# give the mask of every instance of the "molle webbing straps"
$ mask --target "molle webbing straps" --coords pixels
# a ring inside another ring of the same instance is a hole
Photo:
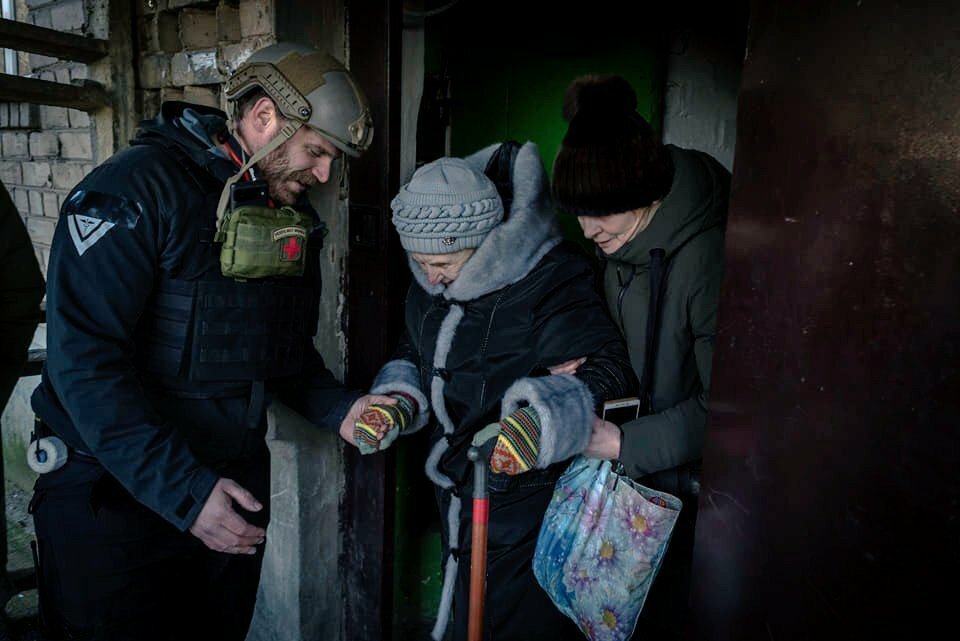
[[[297,121],[288,121],[271,141],[251,156],[247,162],[230,178],[226,182],[221,194],[217,209],[217,234],[216,241],[223,242],[221,223],[229,203],[231,187],[242,178],[246,171],[293,136],[304,123]]]

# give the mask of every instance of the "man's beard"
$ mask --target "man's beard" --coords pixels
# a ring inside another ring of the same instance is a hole
[[[299,182],[307,188],[317,185],[318,181],[311,171],[307,170],[289,171],[289,159],[285,153],[287,142],[271,152],[262,160],[258,163],[261,173],[261,178],[267,181],[269,192],[273,199],[282,205],[294,205],[301,195],[290,190],[288,186],[288,182]]]

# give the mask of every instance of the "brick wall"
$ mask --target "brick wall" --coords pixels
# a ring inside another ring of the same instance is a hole
[[[135,64],[138,74],[135,106],[137,118],[155,116],[163,100],[180,100],[224,108],[220,83],[255,50],[274,42],[274,0],[139,0],[136,11],[140,49]],[[64,108],[0,102],[0,179],[6,185],[27,225],[45,274],[50,245],[60,208],[66,195],[102,158],[95,157],[93,124],[86,112]],[[20,0],[17,19],[40,26],[88,36],[94,12],[105,12],[105,3],[88,0]],[[35,54],[20,54],[20,74],[63,83],[87,78],[88,66]]]
[[[94,165],[90,118],[86,112],[65,108],[12,103],[0,103],[0,178],[6,186],[25,221],[44,273],[48,262],[50,244],[61,204],[69,191]],[[17,19],[40,26],[78,34],[86,34],[88,8],[84,0],[26,0],[19,3]],[[88,77],[86,64],[59,60],[36,54],[21,54],[19,73],[42,79],[64,83]]]
[[[224,108],[220,84],[254,51],[274,42],[274,0],[145,0],[141,5],[141,53],[139,61],[139,81],[138,100],[145,115],[157,113],[162,100],[180,100]]]

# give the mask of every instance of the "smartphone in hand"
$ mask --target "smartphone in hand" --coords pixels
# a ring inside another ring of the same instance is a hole
[[[639,397],[624,397],[626,398],[615,399],[604,402],[603,407],[603,414],[601,418],[614,424],[620,426],[639,417],[640,401]]]

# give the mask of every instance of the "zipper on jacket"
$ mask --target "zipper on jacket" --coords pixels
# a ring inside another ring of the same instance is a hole
[[[652,402],[653,392],[653,372],[656,355],[657,336],[659,331],[659,322],[661,302],[665,280],[665,251],[661,248],[650,249],[650,293],[646,325],[646,330],[643,371],[640,388],[641,408],[647,414],[655,413]]]
[[[618,294],[617,301],[618,319],[620,324],[621,332],[626,336],[626,329],[623,317],[622,308],[625,294],[636,273],[636,265],[631,265],[631,269],[630,273],[627,277],[626,281],[623,280],[619,263],[617,264],[616,269],[618,283],[620,288]]]

